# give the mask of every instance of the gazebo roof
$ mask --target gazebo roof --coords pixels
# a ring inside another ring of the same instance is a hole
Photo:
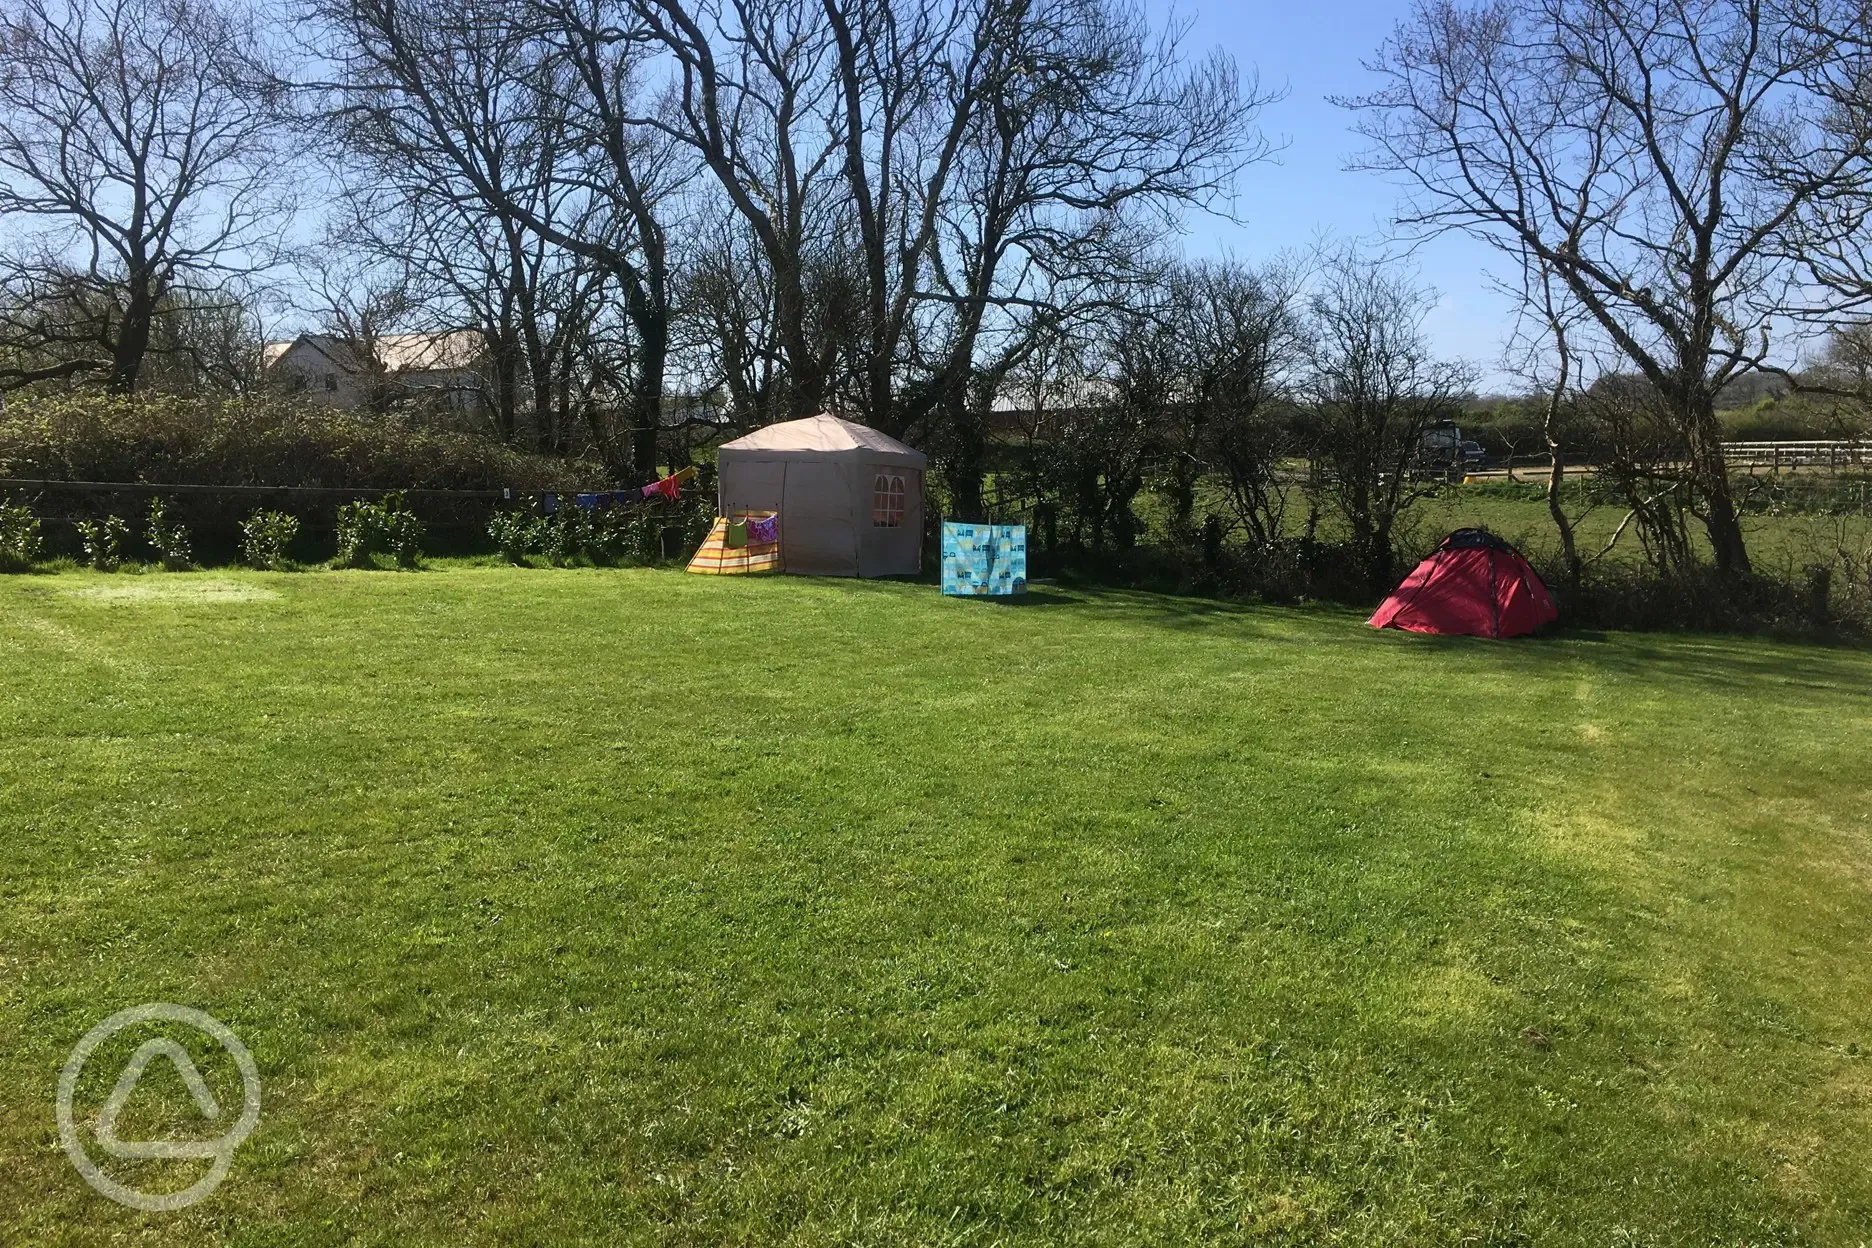
[[[723,444],[719,450],[790,453],[836,453],[856,451],[869,451],[884,457],[907,457],[921,467],[927,460],[921,452],[875,429],[828,414],[770,425]]]

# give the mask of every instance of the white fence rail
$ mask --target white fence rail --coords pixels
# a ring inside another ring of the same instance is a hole
[[[1872,443],[1851,440],[1800,442],[1728,442],[1723,444],[1724,458],[1733,467],[1765,467],[1775,470],[1805,467],[1833,467],[1872,466]]]

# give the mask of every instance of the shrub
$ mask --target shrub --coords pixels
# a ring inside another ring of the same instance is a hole
[[[79,521],[74,525],[79,535],[85,561],[97,570],[113,571],[122,563],[122,547],[129,533],[127,524],[117,515],[107,515],[98,521]]]
[[[534,539],[535,549],[555,565],[564,566],[572,563],[588,542],[588,525],[582,512],[575,508],[562,507],[552,515],[541,518],[535,526]]]
[[[148,540],[165,568],[172,571],[186,570],[193,565],[193,552],[189,533],[185,527],[173,519],[168,508],[160,497],[151,501],[148,522]]]
[[[488,535],[495,544],[501,557],[510,563],[521,564],[534,547],[534,520],[520,511],[502,511],[496,513],[489,522]]]
[[[379,506],[383,537],[388,551],[401,566],[412,567],[419,561],[425,529],[421,519],[403,504],[403,495],[399,492],[380,501]]]
[[[639,514],[645,509],[635,508],[630,511],[611,509],[597,512],[591,515],[587,523],[586,549],[594,563],[617,563],[641,557],[638,533],[640,526]]]
[[[353,567],[368,564],[370,505],[359,500],[339,506],[336,518],[336,535],[337,547],[333,562],[334,566]]]
[[[519,511],[499,512],[491,519],[487,531],[503,558],[518,565],[529,555],[539,556],[558,566],[568,565],[583,557],[598,565],[633,563],[654,564],[663,561],[663,533],[671,527],[679,530],[690,551],[701,544],[714,520],[714,499],[697,490],[675,509],[665,504],[588,509],[565,505],[549,515],[532,515]]]
[[[375,554],[389,554],[402,566],[414,566],[420,557],[424,527],[420,519],[406,507],[402,493],[394,492],[375,502],[356,501],[341,506],[337,513],[337,553],[334,564],[350,568],[372,566]]]
[[[262,569],[284,570],[287,566],[287,548],[297,535],[300,526],[297,518],[280,512],[262,510],[253,514],[241,526],[242,533],[241,554],[251,566]]]
[[[39,522],[28,506],[0,501],[0,571],[22,571],[28,569],[44,553]]]
[[[1564,570],[1537,556],[1536,567],[1559,601],[1562,626],[1652,631],[1688,630],[1804,636],[1827,632],[1835,623],[1829,616],[1827,583],[1821,581],[1817,601],[1811,574],[1789,579],[1760,573],[1724,576],[1701,562],[1671,573],[1607,560],[1587,565],[1577,586],[1567,586]]]

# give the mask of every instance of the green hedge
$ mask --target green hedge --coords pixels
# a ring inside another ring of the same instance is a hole
[[[547,491],[568,493],[612,485],[600,463],[527,454],[473,434],[430,428],[399,417],[334,409],[283,395],[228,398],[161,395],[118,397],[82,393],[15,398],[0,415],[0,478],[208,485],[319,487],[338,489],[484,490],[510,488],[518,495]],[[167,518],[188,531],[207,558],[230,557],[241,541],[241,524],[261,507],[289,513],[300,522],[294,557],[307,560],[329,558],[343,496],[318,498],[186,493],[168,498]],[[81,554],[80,525],[114,513],[140,527],[151,503],[146,495],[88,493],[54,487],[18,493],[46,521],[44,533],[52,554]],[[485,548],[487,523],[497,504],[489,500],[413,499],[440,550]]]
[[[523,453],[477,435],[425,427],[395,416],[337,410],[289,397],[261,396],[239,398],[68,394],[13,399],[0,414],[0,476],[102,481],[386,488],[569,490],[595,487],[605,481],[602,465]]]

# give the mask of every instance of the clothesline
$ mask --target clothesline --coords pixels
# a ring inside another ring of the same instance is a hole
[[[669,476],[635,490],[602,491],[577,493],[572,497],[573,505],[583,509],[591,509],[638,505],[644,502],[659,499],[677,502],[680,498],[680,487],[696,477],[696,469],[692,466],[683,468]],[[542,509],[547,515],[557,512],[560,500],[558,493],[547,493],[542,496]]]

